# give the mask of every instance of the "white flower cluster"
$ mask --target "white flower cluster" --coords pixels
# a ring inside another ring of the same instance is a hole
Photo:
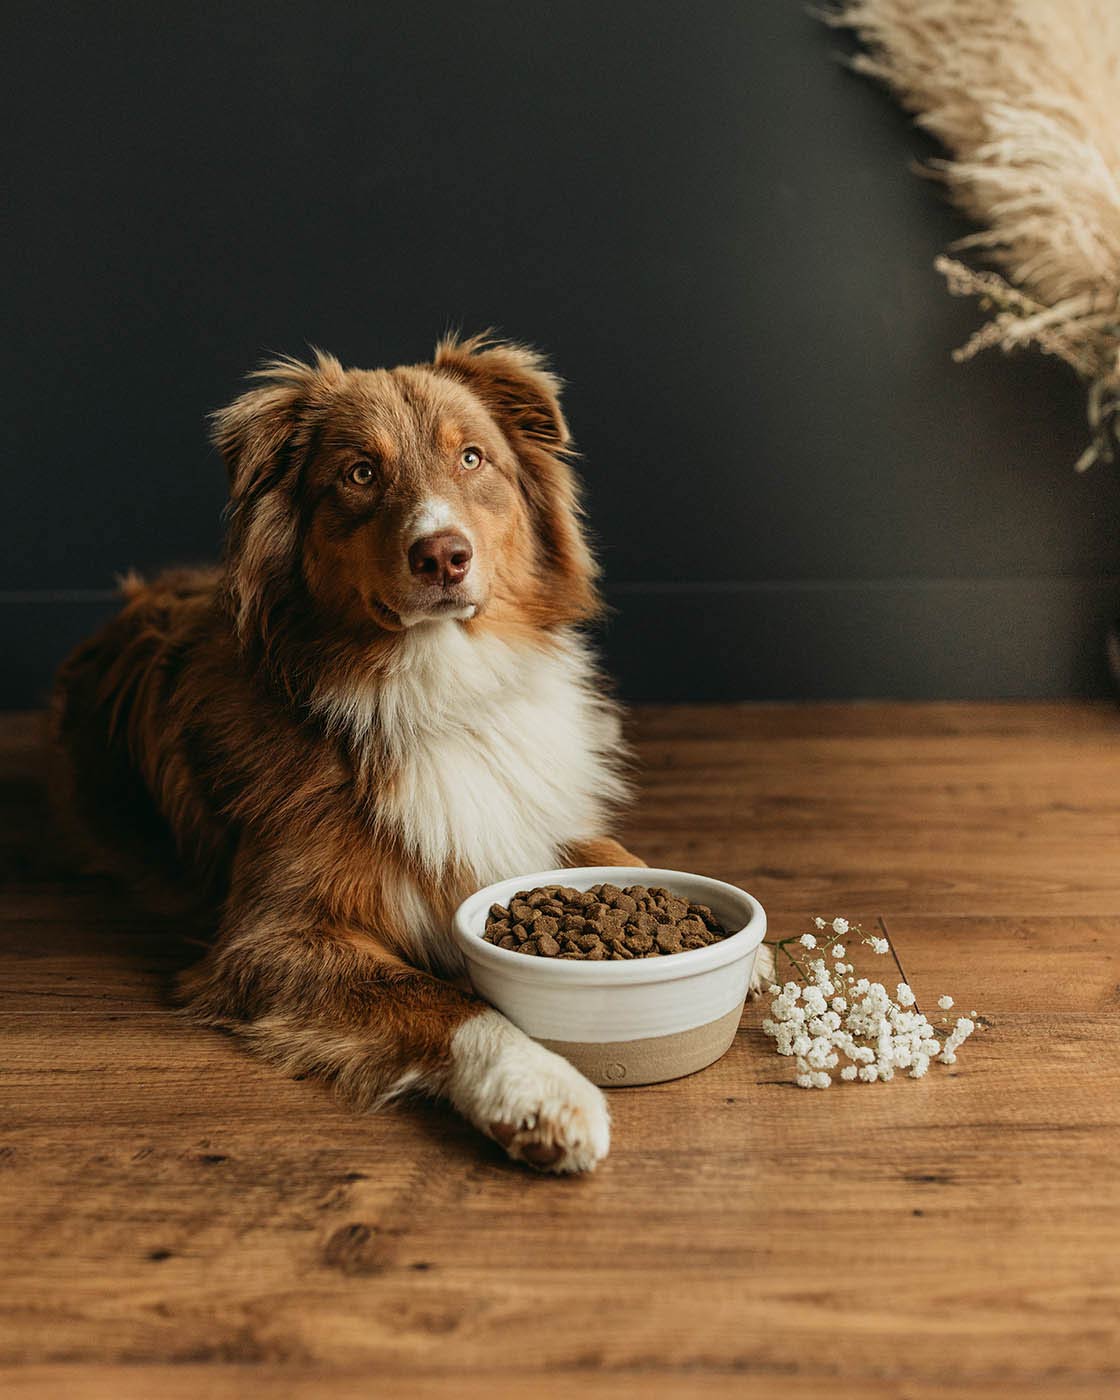
[[[837,960],[845,955],[845,948],[832,945],[833,966],[829,969],[821,956],[807,962],[807,985],[794,981],[769,987],[771,1015],[761,1024],[764,1032],[775,1040],[777,1054],[796,1057],[797,1085],[806,1088],[830,1088],[833,1071],[838,1070],[841,1081],[889,1082],[899,1070],[914,1078],[924,1077],[932,1060],[955,1064],[957,1049],[976,1028],[973,1019],[959,1018],[952,1029],[936,1030],[917,1008],[915,994],[905,982],[898,983],[893,999],[882,983],[854,977],[854,965]],[[831,922],[833,936],[851,933],[880,956],[890,951],[888,939],[865,935],[860,927],[839,918]],[[808,933],[799,939],[782,940],[800,950],[817,948],[817,937]],[[944,1010],[952,1006],[952,998],[941,997],[938,1004]],[[814,921],[819,932],[830,928],[822,918]]]

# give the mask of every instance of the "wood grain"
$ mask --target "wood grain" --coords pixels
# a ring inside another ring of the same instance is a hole
[[[186,934],[132,910],[120,890],[66,874],[46,822],[36,716],[0,722],[0,957],[3,1138],[0,1150],[0,1385],[13,1397],[489,1396],[511,1394],[642,1396],[1091,1396],[1115,1393],[1120,1352],[1120,860],[1120,722],[1110,705],[731,707],[640,710],[632,719],[641,790],[623,839],[653,862],[693,868],[744,883],[766,903],[774,931],[794,933],[813,912],[887,921],[918,995],[929,1004],[944,990],[988,1021],[952,1066],[922,1080],[807,1093],[791,1086],[789,1063],[769,1054],[753,1007],[725,1059],[692,1079],[612,1094],[615,1148],[593,1178],[558,1182],[524,1174],[437,1105],[401,1106],[367,1120],[345,1115],[319,1083],[285,1081],[227,1041],[183,1026],[166,1002],[171,976],[193,953]]]

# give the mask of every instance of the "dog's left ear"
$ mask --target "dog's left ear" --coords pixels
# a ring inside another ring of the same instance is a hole
[[[578,622],[595,616],[602,610],[596,586],[597,569],[584,536],[578,484],[569,459],[574,456],[569,429],[560,406],[560,382],[537,351],[523,346],[493,341],[485,334],[463,341],[449,336],[437,346],[432,366],[436,373],[451,377],[472,391],[496,419],[520,464],[520,483],[541,553],[541,614],[553,623]]]
[[[446,337],[437,345],[433,361],[435,371],[461,381],[481,399],[510,438],[516,450],[518,439],[539,445],[549,451],[562,453],[569,448],[571,436],[560,405],[561,382],[549,369],[545,359],[538,351],[525,346],[493,340],[487,332],[462,341],[453,335]]]

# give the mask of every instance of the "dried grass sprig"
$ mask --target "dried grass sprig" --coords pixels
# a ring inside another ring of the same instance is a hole
[[[1081,471],[1099,460],[1114,461],[1120,441],[1120,5],[1114,0],[841,0],[821,16],[830,25],[852,29],[866,46],[850,66],[887,84],[950,156],[931,165],[960,207],[982,227],[954,248],[984,252],[1002,272],[977,271],[950,257],[936,260],[953,294],[976,296],[993,317],[955,354],[962,361],[992,346],[1010,352],[1027,346],[1060,358],[1088,382],[1091,443],[1076,464]]]

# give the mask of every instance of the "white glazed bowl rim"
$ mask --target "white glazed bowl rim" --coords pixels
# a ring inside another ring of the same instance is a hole
[[[504,975],[544,984],[633,985],[687,978],[717,969],[746,956],[762,942],[766,931],[766,915],[759,901],[741,888],[709,877],[671,869],[640,867],[583,867],[536,872],[496,882],[475,892],[458,907],[453,920],[453,935],[468,959],[490,965]],[[504,904],[516,892],[551,885],[581,886],[600,884],[663,886],[670,889],[688,884],[688,898],[719,909],[721,918],[744,922],[724,939],[705,947],[660,957],[629,960],[586,960],[533,957],[488,943],[482,938],[486,916],[492,903]]]

